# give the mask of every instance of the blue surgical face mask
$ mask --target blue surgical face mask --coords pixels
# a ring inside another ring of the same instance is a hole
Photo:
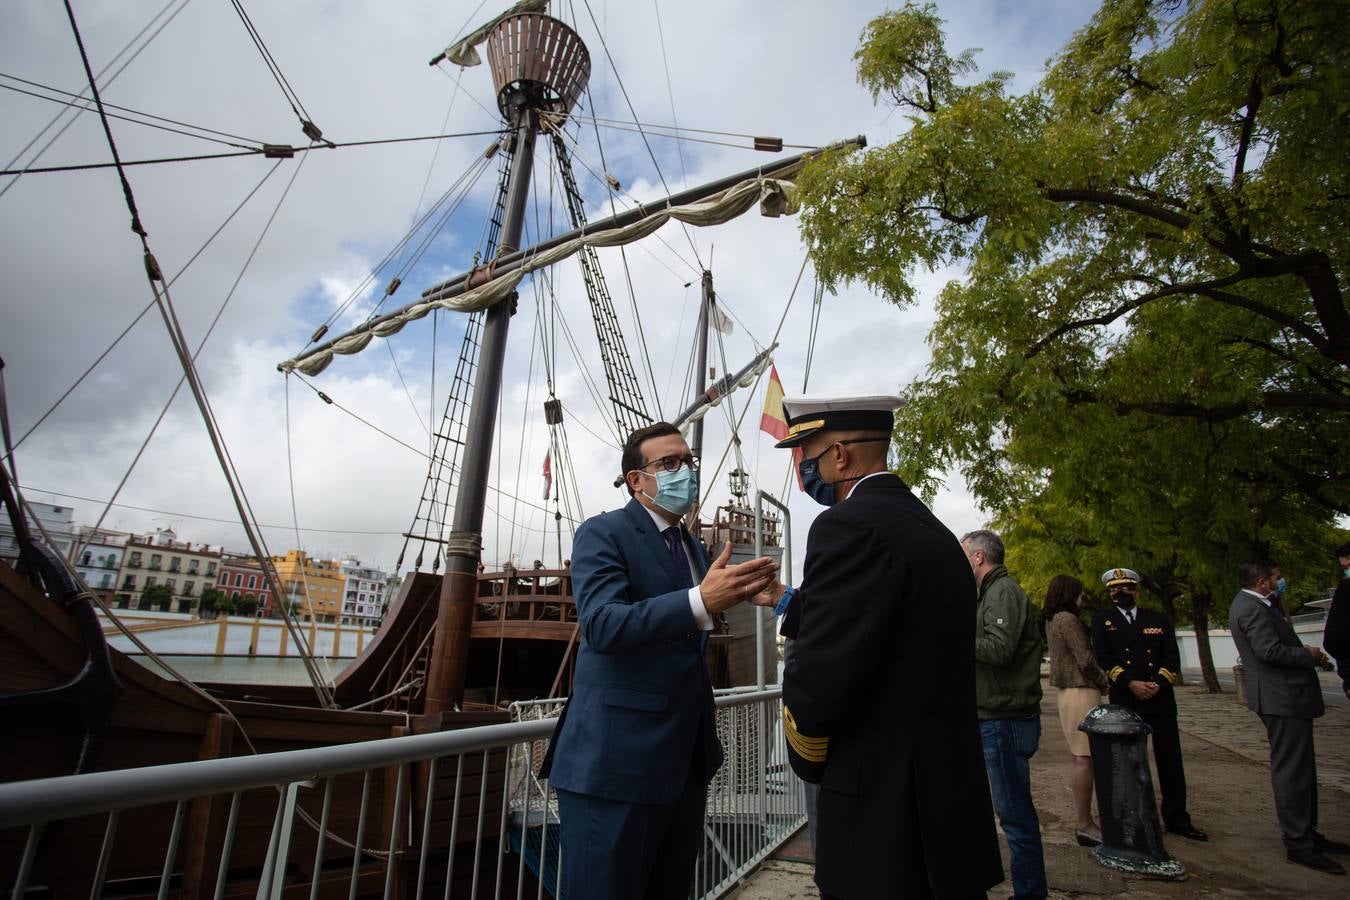
[[[677,516],[682,516],[691,508],[697,496],[698,482],[696,473],[687,465],[682,465],[674,472],[661,471],[654,474],[657,484],[657,492],[654,496],[643,492],[655,505]]]
[[[1276,595],[1282,597],[1285,595],[1287,588],[1287,581],[1283,576],[1276,581],[1275,590]]]
[[[832,444],[821,453],[812,458],[804,458],[798,462],[798,469],[804,492],[818,503],[824,506],[832,506],[836,501],[834,482],[825,482],[820,475],[819,466],[819,461],[824,454],[833,448]]]

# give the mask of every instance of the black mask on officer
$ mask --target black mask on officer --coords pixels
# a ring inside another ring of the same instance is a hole
[[[1111,591],[1111,599],[1118,607],[1124,610],[1128,610],[1132,608],[1136,605],[1136,599],[1135,595],[1132,591],[1122,588],[1118,588]]]

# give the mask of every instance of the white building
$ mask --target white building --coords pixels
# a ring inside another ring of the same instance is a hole
[[[118,571],[121,567],[127,542],[133,536],[129,533],[82,526],[78,526],[75,543],[71,550],[72,554],[78,550],[78,558],[70,559],[80,576],[91,589],[102,596],[109,597],[116,588]]]
[[[30,501],[28,505],[51,539],[50,547],[62,557],[69,558],[75,536],[74,515],[72,507]],[[0,558],[13,565],[19,557],[19,543],[12,524],[7,516],[0,512]],[[43,541],[42,529],[37,527],[30,516],[26,516],[31,536],[38,541]]]
[[[363,566],[356,558],[348,557],[341,560],[340,571],[345,577],[340,622],[345,625],[378,626],[383,617],[386,605],[385,601],[386,573],[376,568]]]

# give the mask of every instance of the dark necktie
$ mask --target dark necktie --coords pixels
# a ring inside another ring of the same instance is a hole
[[[686,588],[692,587],[689,562],[684,546],[680,527],[676,525],[666,529],[662,534],[673,560],[677,575],[677,587]]]

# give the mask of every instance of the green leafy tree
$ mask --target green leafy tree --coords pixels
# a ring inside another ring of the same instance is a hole
[[[203,590],[199,602],[199,610],[203,612],[213,612],[222,611],[224,603],[228,603],[228,597],[222,592],[214,588],[208,588]]]
[[[258,602],[256,598],[249,596],[245,596],[236,601],[234,610],[234,614],[242,616],[251,616],[255,614],[258,606]]]
[[[167,585],[161,584],[146,586],[141,592],[141,609],[148,609],[157,608],[162,611],[167,611],[172,600],[172,591]]]
[[[909,114],[913,126],[899,141],[861,153],[827,156],[804,172],[802,227],[820,274],[829,283],[863,280],[902,307],[914,302],[914,268],[965,264],[968,277],[948,285],[939,298],[932,376],[916,388],[910,422],[924,425],[925,440],[908,461],[912,474],[937,472],[958,461],[972,469],[977,494],[996,500],[1008,492],[1000,456],[1014,410],[1034,409],[1037,416],[1090,406],[1103,407],[1125,422],[1171,418],[1205,425],[1246,426],[1265,448],[1234,476],[1306,495],[1336,514],[1350,514],[1350,468],[1342,464],[1350,428],[1350,320],[1341,288],[1348,260],[1346,210],[1350,189],[1345,147],[1350,145],[1350,30],[1343,28],[1344,4],[1299,0],[1198,0],[1192,3],[1109,0],[1057,57],[1042,82],[1023,95],[1011,94],[1004,73],[973,81],[973,54],[949,55],[933,5],[911,5],[869,23],[856,56],[860,80],[875,95]],[[1179,330],[1180,353],[1160,339]]]
[[[1325,553],[1332,519],[1350,511],[1350,468],[1342,463],[1350,438],[1350,319],[1340,287],[1346,272],[1350,80],[1343,4],[1292,0],[1197,0],[1191,3],[1108,0],[1027,94],[1011,94],[1004,73],[976,79],[973,53],[949,54],[933,5],[911,5],[869,23],[856,57],[862,84],[909,115],[912,128],[890,146],[821,158],[802,175],[803,231],[826,283],[865,281],[902,308],[914,301],[914,270],[964,264],[966,277],[950,282],[938,297],[930,371],[910,387],[897,427],[901,473],[928,492],[954,466],[1009,538],[1011,559],[1034,585],[1060,571],[1075,572],[1091,587],[1106,566],[1130,565],[1171,618],[1184,603],[1199,634],[1206,681],[1216,689],[1204,629],[1225,611],[1237,562],[1259,556],[1277,557],[1292,577]]]

